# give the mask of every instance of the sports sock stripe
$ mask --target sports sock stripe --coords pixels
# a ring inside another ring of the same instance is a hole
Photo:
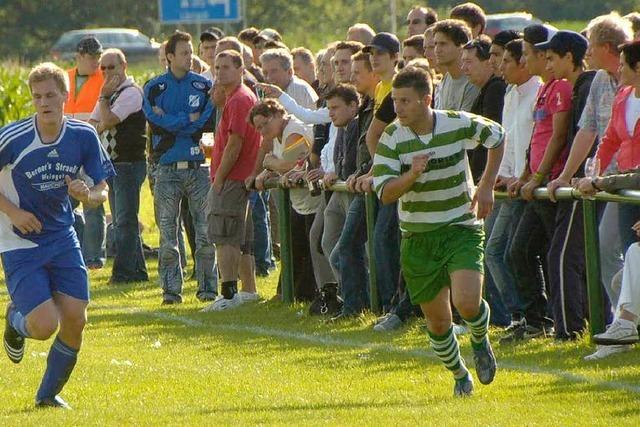
[[[432,348],[439,359],[440,359],[447,369],[453,373],[455,378],[461,378],[469,374],[463,360],[460,355],[459,347],[457,339],[453,333],[453,328],[451,327],[444,336],[438,336],[429,332],[429,338]]]

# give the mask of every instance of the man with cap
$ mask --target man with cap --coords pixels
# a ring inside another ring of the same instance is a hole
[[[547,259],[549,286],[552,313],[555,325],[555,338],[563,340],[577,339],[587,324],[588,312],[585,277],[584,236],[582,202],[576,201],[559,201],[557,205],[555,224]],[[578,124],[587,99],[592,81],[597,71],[584,71],[583,63],[588,46],[588,40],[578,33],[571,31],[559,31],[547,43],[538,43],[537,47],[546,51],[547,67],[556,79],[566,79],[573,86],[571,107],[569,111],[569,121],[565,143],[561,156],[563,166],[574,138],[578,130]],[[538,170],[546,171],[542,164]],[[554,178],[559,175],[560,169]]]
[[[264,51],[268,48],[264,45],[268,42],[272,42],[276,41],[281,42],[282,38],[280,34],[275,30],[270,28],[267,28],[260,31],[253,41],[253,47],[254,61],[258,66],[262,66],[260,57]]]
[[[365,46],[363,52],[370,54],[370,58],[373,70],[380,77],[380,81],[376,87],[374,98],[374,111],[378,110],[384,99],[390,93],[392,80],[395,73],[395,68],[400,50],[400,43],[397,37],[393,34],[386,32],[381,32],[376,34],[369,45]]]
[[[537,45],[551,39],[555,32],[549,28],[542,25],[532,25],[524,28],[524,41],[523,50],[527,68],[531,74],[541,76],[545,82],[539,90],[533,114],[535,122],[530,144],[528,164],[519,178],[509,186],[509,191],[512,196],[520,195],[528,202],[520,219],[509,250],[513,265],[514,274],[523,306],[524,318],[522,324],[503,338],[502,342],[511,342],[546,335],[553,330],[551,319],[546,318],[547,308],[547,295],[544,282],[539,276],[540,265],[537,257],[545,257],[555,229],[556,206],[548,200],[533,200],[533,190],[548,180],[557,177],[563,167],[565,157],[562,153],[566,145],[566,138],[569,127],[572,98],[572,83],[566,80],[555,78],[551,69],[547,68],[546,52]]]
[[[386,108],[389,103],[393,103],[390,93],[393,79],[396,73],[396,65],[399,59],[400,43],[394,34],[381,32],[377,34],[369,45],[364,48],[363,52],[369,52],[372,71],[379,76],[380,80],[374,91],[374,115],[366,135],[366,142],[370,155],[374,156],[380,139],[385,129],[395,118],[395,108]],[[376,219],[374,233],[374,255],[377,262],[377,285],[385,311],[388,311],[389,301],[396,291],[399,282],[400,270],[400,246],[397,202],[384,205],[380,204]],[[359,186],[363,191],[370,191],[373,179],[373,173],[372,168],[368,173],[358,178]]]
[[[67,70],[70,88],[64,110],[65,114],[74,118],[85,121],[89,120],[91,114],[98,100],[104,81],[103,75],[99,67],[99,62],[103,49],[101,43],[93,36],[83,38],[78,44],[76,51],[76,67]],[[84,218],[77,218],[75,227],[82,243],[83,256],[88,269],[98,269],[103,267],[106,260],[106,219],[103,205],[101,204],[93,208],[83,207]]]

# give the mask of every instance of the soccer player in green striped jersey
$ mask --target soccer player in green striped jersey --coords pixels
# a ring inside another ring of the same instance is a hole
[[[493,189],[503,152],[504,130],[500,125],[482,117],[464,112],[432,110],[431,105],[432,84],[428,73],[410,66],[395,75],[391,91],[398,119],[387,127],[378,144],[373,166],[374,188],[384,205],[399,200],[398,209],[402,234],[401,265],[412,302],[420,305],[426,317],[430,342],[436,354],[455,377],[454,396],[467,396],[473,393],[473,381],[460,354],[458,343],[452,329],[451,301],[470,328],[476,373],[481,384],[489,384],[494,380],[497,364],[488,338],[489,306],[482,298],[484,234],[481,221],[491,212],[493,204]],[[476,189],[473,183],[465,151],[474,148],[479,144],[485,145],[489,152],[485,171]]]

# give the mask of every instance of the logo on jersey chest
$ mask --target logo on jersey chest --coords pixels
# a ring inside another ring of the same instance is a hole
[[[190,107],[195,108],[196,108],[200,106],[200,97],[197,95],[189,95],[189,99],[188,102]]]
[[[55,148],[54,149],[50,151],[47,155],[48,158],[57,158],[60,156]]]

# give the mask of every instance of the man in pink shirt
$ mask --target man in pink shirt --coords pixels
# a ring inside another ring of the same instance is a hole
[[[218,266],[221,279],[221,295],[205,311],[219,311],[235,307],[247,301],[257,300],[253,247],[253,227],[248,206],[248,192],[244,185],[244,180],[253,172],[262,136],[251,126],[247,119],[250,111],[257,102],[256,96],[242,82],[244,66],[242,57],[237,52],[229,50],[218,54],[215,61],[216,84],[221,85],[226,97],[223,114],[217,129],[212,155],[211,168],[212,187],[209,192],[207,206],[208,232],[209,240],[217,246]],[[242,283],[242,290],[237,292],[237,284],[238,276]]]
[[[546,83],[540,88],[532,114],[535,122],[529,150],[528,164],[519,179],[509,186],[509,191],[512,196],[520,195],[528,202],[520,219],[509,250],[514,274],[524,313],[523,322],[511,329],[501,342],[511,342],[551,334],[553,330],[553,322],[547,316],[547,298],[544,281],[539,277],[540,263],[545,257],[555,229],[556,205],[546,200],[533,200],[533,191],[549,179],[557,177],[562,170],[566,156],[566,137],[569,125],[572,91],[572,85],[568,80],[556,80],[548,69],[545,51],[537,48],[536,44],[549,41],[555,32],[544,25],[532,25],[524,29],[523,54],[529,74],[541,76]]]

